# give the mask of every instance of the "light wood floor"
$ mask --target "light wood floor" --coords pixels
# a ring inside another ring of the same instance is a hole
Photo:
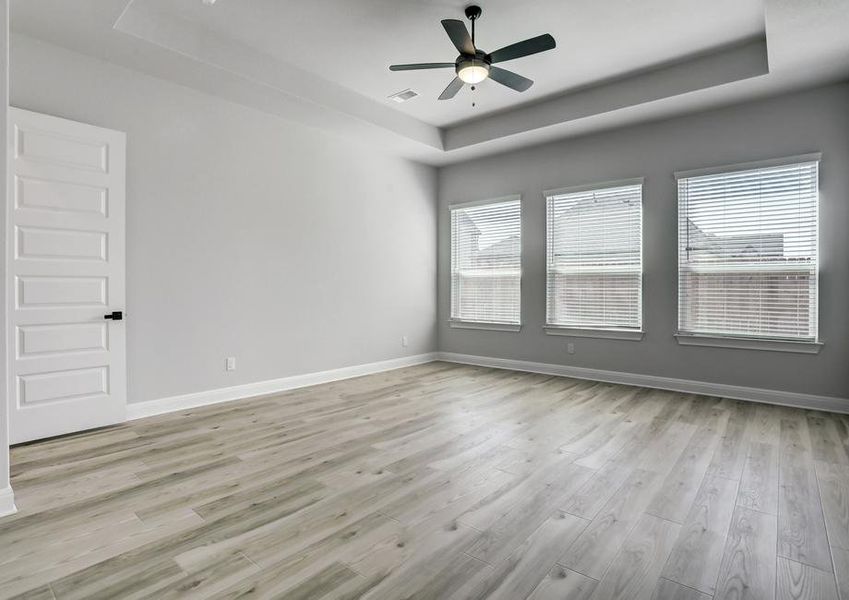
[[[0,596],[36,598],[268,598],[305,599],[496,598],[509,600],[774,598],[837,599],[849,600],[849,417],[646,389],[440,363],[431,364],[296,391],[272,397],[220,405],[12,449],[13,483],[21,513],[0,522]]]

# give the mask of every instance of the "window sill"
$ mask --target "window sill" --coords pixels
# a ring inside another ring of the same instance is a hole
[[[546,334],[550,335],[592,338],[621,340],[634,341],[642,341],[645,332],[625,329],[588,329],[564,327],[560,326],[546,325],[544,328]]]
[[[810,342],[748,338],[742,338],[685,334],[678,334],[674,335],[679,345],[694,346],[773,351],[809,354],[818,354],[823,346],[822,342]]]
[[[455,328],[485,330],[512,332],[518,332],[521,328],[521,324],[492,323],[482,322],[477,322],[454,320],[449,320],[449,327]]]

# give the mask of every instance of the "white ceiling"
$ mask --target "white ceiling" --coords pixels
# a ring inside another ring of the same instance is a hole
[[[212,7],[195,0],[12,0],[11,24],[14,31],[184,84],[275,114],[433,164],[444,164],[539,142],[740,101],[849,77],[849,0],[496,0],[478,2],[485,9],[477,30],[477,43],[487,51],[546,32],[554,35],[559,46],[554,50],[503,65],[536,81],[524,95],[487,81],[473,93],[465,88],[452,102],[435,99],[451,78],[451,71],[388,72],[389,63],[454,61],[456,53],[438,22],[444,18],[462,18],[465,2],[445,0],[220,0]],[[387,101],[386,96],[409,87],[422,95],[401,105]]]
[[[388,95],[410,87],[420,94],[414,101],[389,105],[429,124],[442,127],[626,73],[764,34],[764,14],[762,0],[523,0],[491,0],[481,2],[484,12],[476,27],[476,45],[490,52],[512,43],[544,33],[551,33],[559,44],[555,50],[502,65],[536,81],[534,87],[520,94],[491,81],[482,83],[473,94],[467,86],[453,101],[437,101],[438,96],[454,76],[452,69],[393,73],[387,69],[390,63],[453,62],[458,55],[439,22],[445,18],[464,19],[464,7],[471,2],[451,0],[317,0],[294,2],[275,0],[219,0],[211,8],[198,0],[144,0],[150,9],[200,25],[215,34],[233,39],[282,61],[321,75],[377,102],[387,102]]]

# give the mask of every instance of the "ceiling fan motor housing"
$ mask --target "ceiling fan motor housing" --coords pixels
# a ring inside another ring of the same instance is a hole
[[[455,69],[457,76],[461,78],[464,82],[472,84],[481,82],[488,77],[490,70],[490,62],[487,54],[480,50],[477,50],[475,56],[467,55],[461,55],[457,57]]]

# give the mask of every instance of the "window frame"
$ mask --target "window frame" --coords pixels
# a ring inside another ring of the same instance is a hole
[[[750,161],[682,171],[675,171],[677,216],[676,220],[677,300],[677,323],[674,337],[679,345],[798,353],[807,354],[818,354],[824,344],[820,337],[819,317],[820,311],[820,266],[821,262],[820,191],[822,153],[816,152],[754,161]],[[817,197],[815,210],[816,258],[814,318],[815,336],[814,340],[763,336],[724,334],[712,332],[694,332],[682,330],[681,319],[684,303],[681,285],[681,275],[682,271],[680,234],[681,226],[681,217],[680,180],[696,177],[807,163],[817,162]]]
[[[523,235],[522,194],[510,194],[504,196],[475,200],[466,202],[452,203],[448,205],[449,225],[449,313],[448,324],[451,328],[508,332],[520,332],[522,325],[522,305],[523,255],[522,249]],[[454,257],[455,240],[453,222],[453,211],[491,205],[508,203],[517,201],[519,208],[519,270],[518,293],[519,297],[518,308],[518,322],[483,321],[462,319],[454,317],[455,282]]]
[[[644,294],[645,273],[644,254],[644,238],[643,234],[645,222],[644,200],[645,184],[645,177],[635,177],[545,190],[543,194],[545,218],[545,322],[543,329],[547,335],[609,339],[628,341],[641,341],[645,335],[645,317]],[[549,322],[550,307],[549,280],[550,275],[549,262],[550,237],[549,206],[551,199],[555,196],[573,193],[603,190],[640,185],[640,274],[639,297],[639,327],[627,328],[612,326],[580,327]]]

